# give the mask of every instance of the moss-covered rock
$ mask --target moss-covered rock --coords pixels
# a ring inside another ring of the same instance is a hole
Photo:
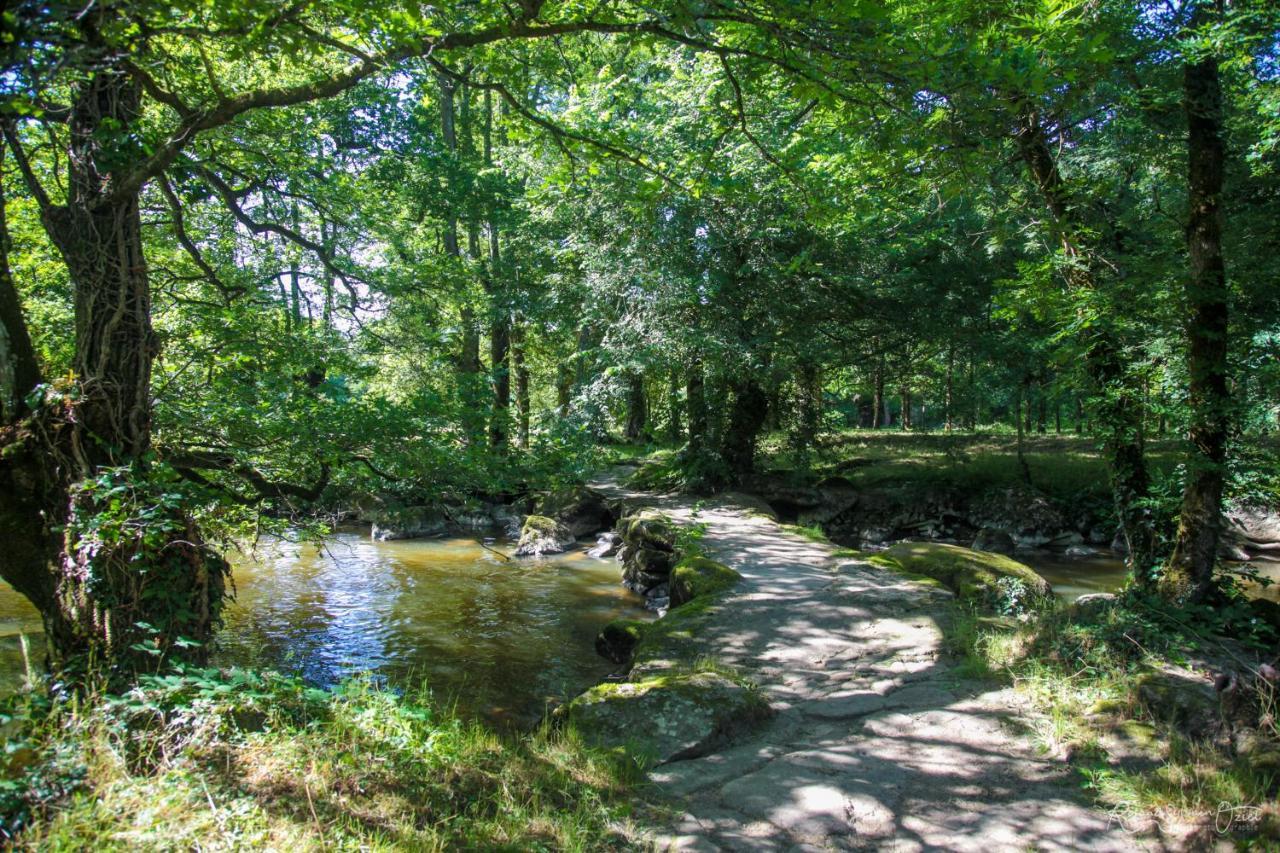
[[[1134,687],[1137,698],[1153,718],[1172,726],[1192,740],[1212,739],[1221,729],[1220,704],[1211,684],[1189,676],[1167,671],[1153,671],[1142,674],[1135,682]]]
[[[670,603],[673,608],[681,606],[701,596],[711,596],[719,594],[733,587],[741,578],[740,573],[720,563],[698,555],[682,558],[675,566],[670,575]]]
[[[515,556],[541,556],[547,554],[562,553],[574,544],[575,540],[570,530],[563,524],[551,518],[535,515],[529,515],[522,526],[519,541],[515,552]]]
[[[713,596],[703,596],[670,610],[661,618],[647,625],[639,643],[633,652],[631,674],[632,679],[640,679],[659,673],[674,671],[687,666],[707,653],[702,638],[707,625],[715,616],[718,610]]]
[[[585,487],[579,486],[555,491],[545,496],[537,505],[537,515],[552,518],[566,526],[575,538],[592,535],[612,527],[614,523],[613,515],[604,496]]]
[[[595,647],[598,654],[611,662],[622,664],[629,662],[642,637],[644,630],[649,624],[638,620],[617,619],[607,623],[595,639]]]
[[[770,715],[771,709],[757,691],[735,679],[719,672],[678,672],[650,677],[639,681],[601,684],[580,695],[557,713],[572,723],[587,741],[608,748],[621,748],[631,755],[652,764],[697,757],[713,750]]]
[[[625,543],[637,547],[646,547],[657,550],[674,551],[676,535],[675,523],[669,517],[659,511],[651,509],[646,509],[622,519],[620,531]]]
[[[922,576],[936,580],[954,592],[960,599],[985,608],[1004,612],[1041,609],[1052,604],[1052,586],[1029,567],[1003,555],[939,543],[905,542],[893,546],[868,558],[873,564],[912,576]]]

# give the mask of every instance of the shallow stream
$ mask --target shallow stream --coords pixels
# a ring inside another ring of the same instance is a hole
[[[253,665],[298,675],[317,686],[330,686],[349,676],[369,673],[395,686],[429,685],[437,698],[455,704],[460,712],[494,722],[525,726],[537,720],[551,700],[574,694],[603,679],[614,667],[594,652],[594,638],[606,622],[618,617],[644,618],[643,600],[621,587],[618,563],[575,552],[544,560],[505,561],[470,538],[375,542],[366,533],[346,532],[331,536],[322,547],[273,540],[233,562],[237,599],[228,605],[215,664]],[[0,584],[0,690],[12,690],[21,680],[24,666],[18,636],[25,632],[39,650],[40,621],[34,609],[7,585]]]

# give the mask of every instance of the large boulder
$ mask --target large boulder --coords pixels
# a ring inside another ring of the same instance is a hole
[[[574,545],[575,539],[568,527],[553,519],[544,516],[532,515],[527,517],[521,529],[520,536],[515,553],[516,557],[539,556],[564,552]]]
[[[1044,608],[1052,604],[1052,587],[1046,580],[1029,567],[1004,555],[939,543],[903,542],[870,557],[869,562],[910,575],[927,577],[937,581],[953,591],[961,600],[973,603],[982,608],[1010,614]]]
[[[1044,494],[1025,486],[1015,486],[986,493],[976,504],[971,513],[972,519],[982,526],[1001,529],[1009,532],[1019,549],[1038,548],[1047,545],[1063,532],[1071,527],[1058,505]]]
[[[450,528],[449,520],[446,514],[438,508],[430,506],[407,506],[382,510],[376,515],[371,528],[371,536],[374,540],[381,541],[436,537],[444,535]]]
[[[537,508],[537,515],[553,518],[567,527],[575,538],[592,535],[612,527],[614,523],[614,517],[605,499],[602,495],[584,487],[577,487],[553,492],[541,500]]]
[[[772,711],[758,691],[717,672],[680,672],[653,676],[637,682],[603,683],[581,694],[556,713],[571,722],[587,741],[608,748],[620,748],[641,761],[653,765],[702,756],[716,749],[769,716]]]

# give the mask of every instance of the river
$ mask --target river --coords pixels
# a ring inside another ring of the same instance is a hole
[[[370,674],[397,688],[426,683],[438,699],[455,706],[460,713],[499,724],[526,726],[538,720],[550,701],[572,695],[602,680],[614,667],[594,652],[594,638],[606,622],[618,617],[645,618],[642,600],[622,587],[617,561],[592,559],[580,551],[543,560],[505,561],[470,538],[375,542],[364,532],[339,532],[321,546],[273,540],[232,561],[237,598],[226,607],[215,664],[269,668],[296,675],[317,686],[329,687],[352,675]],[[25,632],[39,650],[40,621],[34,609],[8,586],[0,583],[0,690],[11,690],[22,681],[24,667],[18,636]]]

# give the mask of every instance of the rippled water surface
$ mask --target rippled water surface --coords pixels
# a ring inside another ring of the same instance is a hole
[[[606,621],[622,616],[644,616],[641,600],[621,587],[618,563],[575,553],[540,561],[504,561],[471,539],[372,542],[365,533],[339,533],[322,547],[277,541],[263,543],[254,554],[234,560],[237,599],[227,607],[216,663],[260,666],[297,674],[317,685],[328,686],[354,674],[370,673],[407,687],[425,680],[438,698],[456,702],[461,712],[524,725],[539,718],[549,700],[578,692],[603,678],[613,667],[594,653],[594,638]],[[11,686],[22,676],[19,633],[39,634],[40,622],[33,609],[8,586],[0,586],[0,676]]]

